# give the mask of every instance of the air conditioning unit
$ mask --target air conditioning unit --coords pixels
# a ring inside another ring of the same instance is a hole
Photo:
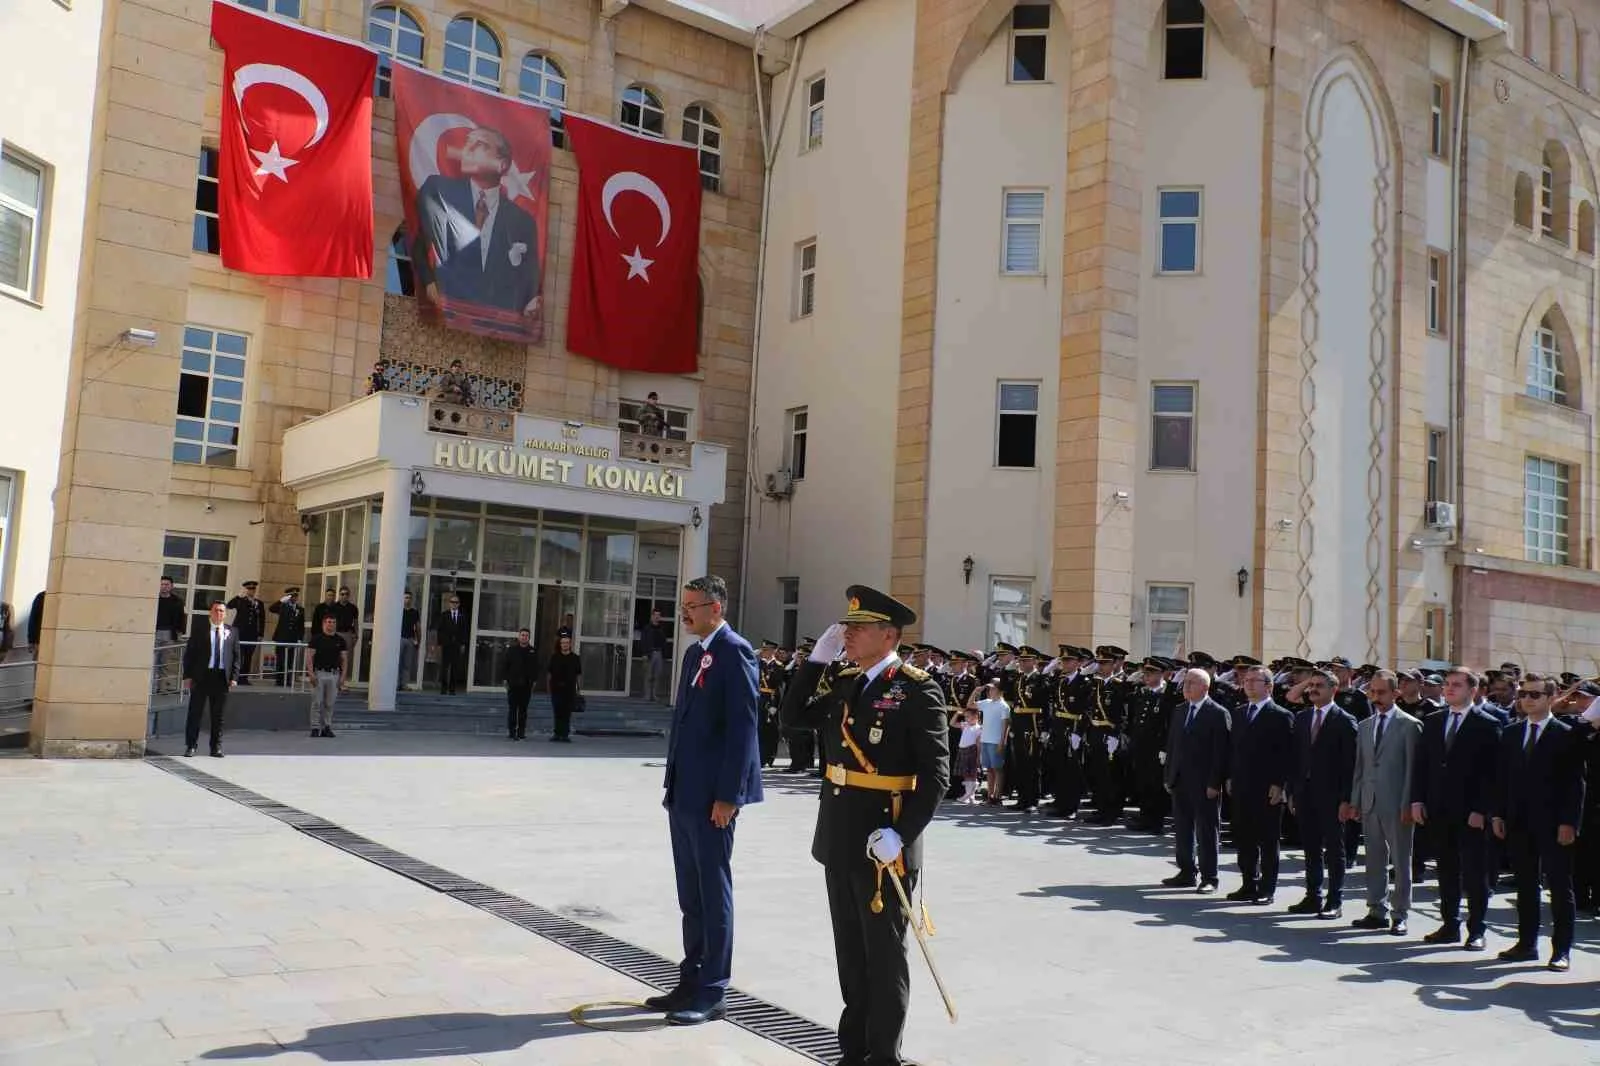
[[[1452,530],[1456,527],[1457,517],[1455,504],[1443,501],[1433,501],[1426,504],[1425,522],[1430,528],[1442,530]]]
[[[793,483],[789,470],[784,469],[765,475],[765,494],[772,498],[786,498],[792,495]]]

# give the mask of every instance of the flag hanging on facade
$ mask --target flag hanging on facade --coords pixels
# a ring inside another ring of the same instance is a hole
[[[452,82],[401,63],[391,71],[403,202],[417,297],[425,318],[465,331],[521,343],[540,343],[543,338],[549,171],[552,146],[549,113],[545,108]]]
[[[370,278],[374,257],[371,140],[372,89],[377,63],[376,53],[360,44],[317,33],[217,0],[212,7],[212,36],[224,53],[218,210],[221,259],[226,268],[263,275]]]
[[[565,116],[565,127],[579,167],[577,231],[567,333],[567,349],[616,367],[655,373],[691,373],[697,369],[700,298],[698,268],[701,191],[698,152],[692,147],[633,133],[571,114]]]

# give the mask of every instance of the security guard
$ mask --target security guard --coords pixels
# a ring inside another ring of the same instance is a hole
[[[898,1066],[910,988],[905,938],[908,920],[896,892],[881,883],[890,870],[902,876],[909,897],[921,866],[921,839],[949,782],[949,760],[945,709],[939,687],[925,671],[902,663],[895,649],[903,629],[917,620],[914,611],[885,594],[858,584],[847,589],[848,607],[841,622],[829,627],[798,672],[781,709],[786,729],[819,729],[830,767],[821,794],[812,855],[824,868],[844,1010],[837,1026],[843,1066]],[[837,661],[842,653],[853,665]]]

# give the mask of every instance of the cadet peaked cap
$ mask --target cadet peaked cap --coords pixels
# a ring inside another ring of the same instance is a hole
[[[1236,668],[1256,667],[1262,665],[1260,660],[1252,656],[1244,654],[1240,654],[1234,656],[1230,661],[1231,665]]]
[[[1152,656],[1142,661],[1142,669],[1146,671],[1163,672],[1168,669],[1164,664],[1164,660],[1158,657]]]
[[[1351,669],[1352,665],[1349,659],[1343,656],[1336,656],[1327,661],[1328,666],[1344,668],[1345,669]]]
[[[861,624],[886,623],[902,628],[913,625],[917,619],[916,613],[909,607],[887,594],[863,585],[852,585],[846,591],[847,611],[841,621],[847,624]]]
[[[924,650],[930,654],[939,656],[946,659],[950,658],[949,654],[939,647],[929,644],[919,645],[921,650]]]
[[[243,583],[242,587],[247,588],[255,588],[259,587],[259,582],[255,580],[248,580]]]
[[[995,653],[1003,653],[1016,654],[1018,650],[1016,646],[1006,642],[997,642],[995,645]]]
[[[1018,647],[1017,652],[1018,656],[1024,658],[1047,658],[1039,650],[1029,645],[1024,644]]]
[[[1098,646],[1094,651],[1094,657],[1098,660],[1118,660],[1127,659],[1128,651],[1110,644]]]
[[[771,650],[775,650],[779,647],[776,642],[769,640],[763,640],[760,645],[762,649]]]
[[[1187,665],[1195,667],[1206,668],[1214,667],[1217,662],[1215,658],[1207,653],[1200,651],[1194,651],[1189,656]]]

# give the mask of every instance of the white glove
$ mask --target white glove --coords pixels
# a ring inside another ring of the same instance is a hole
[[[1120,746],[1120,739],[1114,736],[1106,737],[1106,748],[1109,755],[1114,755]]]
[[[903,850],[903,843],[898,833],[892,828],[881,828],[873,832],[868,838],[868,853],[879,863],[888,864],[899,858]]]
[[[1076,733],[1068,734],[1069,746],[1074,753],[1078,750],[1082,742],[1082,736]]]
[[[844,641],[845,627],[843,623],[834,623],[828,627],[817,641],[813,649],[807,657],[810,662],[825,664],[833,661],[841,655],[844,649]]]
[[[1062,661],[1058,658],[1052,660],[1045,668],[1043,672],[1048,675],[1053,674],[1062,669]]]
[[[1167,761],[1167,752],[1163,751],[1158,753],[1158,760],[1160,764],[1165,765]]]

